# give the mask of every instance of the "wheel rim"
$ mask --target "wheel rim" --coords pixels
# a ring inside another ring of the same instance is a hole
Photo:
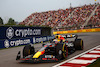
[[[62,53],[61,49],[60,51],[59,49],[59,55],[63,54]]]

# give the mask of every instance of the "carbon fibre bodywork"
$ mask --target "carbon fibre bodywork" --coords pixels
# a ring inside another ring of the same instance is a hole
[[[81,49],[83,49],[83,40],[81,39],[77,39],[76,37],[75,41],[71,41],[65,40],[64,42],[62,41],[58,41],[54,39],[55,40],[50,41],[50,43],[43,44],[42,48],[36,52],[35,51],[34,46],[32,44],[26,45],[23,49],[23,57],[21,57],[21,52],[19,51],[17,55],[16,60],[20,60],[22,62],[39,63],[42,62],[55,62],[59,61],[63,59],[66,59],[68,56],[69,55],[73,53],[73,51],[74,53],[77,47]]]

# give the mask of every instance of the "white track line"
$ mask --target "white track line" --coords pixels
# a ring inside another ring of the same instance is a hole
[[[90,53],[100,53],[100,51],[98,51],[93,50],[93,51],[88,52]]]
[[[100,55],[89,54],[86,54],[81,56],[82,57],[91,58],[95,58],[100,57]]]
[[[72,60],[85,54],[99,47],[100,47],[100,45],[97,46],[89,50],[78,55],[67,60],[56,65],[52,66],[53,67],[60,67],[60,65],[61,65]]]
[[[68,62],[69,63],[81,64],[85,64],[94,62],[96,59],[90,60],[92,61],[88,60],[83,60],[79,59],[75,59]]]
[[[95,49],[98,50],[100,50],[100,48]]]

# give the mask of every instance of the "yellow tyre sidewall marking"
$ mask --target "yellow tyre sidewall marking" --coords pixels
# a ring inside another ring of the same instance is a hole
[[[64,43],[62,51],[65,52],[64,49],[65,45]],[[66,58],[65,54],[63,53],[64,58]]]
[[[83,46],[82,43],[83,45],[82,41],[84,40],[81,40],[81,49],[83,49]]]
[[[30,54],[30,50],[29,49],[28,54]]]

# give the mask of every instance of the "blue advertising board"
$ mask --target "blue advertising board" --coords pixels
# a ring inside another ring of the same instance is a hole
[[[42,28],[40,27],[7,27],[1,26],[0,29],[0,39],[7,39],[20,38],[32,37],[37,36],[41,36],[43,34],[41,32]]]
[[[7,48],[17,46],[30,44],[31,42],[31,44],[38,43],[42,41],[44,42],[54,38],[54,36],[45,36],[41,37],[36,37],[24,38],[14,39],[10,39],[0,40],[0,49],[3,48]]]

